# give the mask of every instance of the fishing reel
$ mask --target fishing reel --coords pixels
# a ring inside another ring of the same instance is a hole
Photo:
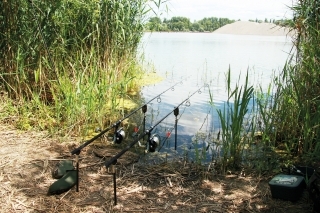
[[[159,135],[155,134],[153,135],[152,135],[148,141],[148,151],[151,152],[155,152],[157,147],[158,147],[160,143],[160,139]]]
[[[117,144],[120,144],[125,137],[125,133],[123,129],[124,128],[119,128],[121,129],[116,130],[114,134],[113,142]]]

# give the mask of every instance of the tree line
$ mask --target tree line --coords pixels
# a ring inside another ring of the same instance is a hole
[[[293,20],[289,19],[278,19],[280,20],[272,19],[268,19],[266,17],[264,21],[262,20],[257,19],[253,20],[254,19],[249,19],[249,22],[265,23],[271,23],[284,27],[294,27],[293,22]]]
[[[173,17],[170,19],[164,19],[163,21],[158,17],[151,17],[147,23],[146,26],[146,30],[153,31],[163,31],[184,32],[190,31],[197,32],[212,32],[221,27],[227,24],[229,24],[235,22],[235,20],[231,20],[227,18],[215,18],[217,17],[203,18],[203,19],[199,21],[195,21],[192,23],[189,18],[183,17]]]
[[[178,16],[180,17],[173,17],[169,19],[164,18],[163,21],[158,17],[151,17],[144,28],[148,31],[152,31],[167,32],[169,31],[174,32],[212,32],[225,25],[236,22],[235,20],[231,20],[227,18],[220,18],[214,17],[204,18],[199,21],[195,21],[192,23],[189,18]],[[281,20],[270,19],[270,20],[266,18],[265,20],[253,19],[248,20],[251,22],[264,23],[273,23],[277,25],[284,26],[291,26],[292,20],[285,20],[281,19]]]

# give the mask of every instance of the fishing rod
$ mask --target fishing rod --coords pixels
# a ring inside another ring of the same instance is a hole
[[[116,160],[120,157],[126,152],[133,146],[141,139],[146,135],[148,135],[149,136],[154,128],[158,125],[171,114],[171,113],[176,111],[179,107],[180,106],[184,103],[189,101],[190,97],[192,97],[195,93],[199,92],[202,87],[205,87],[203,86],[202,86],[184,100],[172,110],[166,115],[152,126],[137,138],[120,152],[109,160],[109,161],[105,163],[105,166],[108,167],[112,164],[116,163]],[[153,151],[153,148],[150,150]]]
[[[205,85],[198,89],[193,93],[190,95],[166,115],[147,130],[142,134],[126,147],[121,151],[104,164],[107,169],[111,166],[111,173],[113,173],[114,193],[114,204],[117,205],[116,186],[116,176],[115,165],[117,162],[118,158],[119,158],[132,147],[141,139],[146,135],[148,135],[148,144],[147,142],[148,147],[147,151],[151,152],[155,152],[155,151],[157,147],[160,143],[160,139],[156,137],[153,136],[155,136],[154,134],[151,138],[151,133],[156,126],[158,125],[169,116],[173,111],[175,115],[176,115],[179,108],[185,101],[188,106],[190,103],[189,99],[197,92],[201,93],[201,91],[200,91],[202,87],[207,86]]]
[[[175,84],[159,94],[150,100],[146,103],[142,105],[138,108],[133,111],[129,114],[127,115],[123,118],[113,124],[109,127],[102,131],[98,134],[92,138],[88,140],[83,144],[76,148],[72,151],[71,152],[72,155],[76,154],[80,154],[81,150],[94,141],[113,128],[118,127],[124,120],[128,118],[134,114],[139,110],[140,110],[141,108],[144,113],[147,111],[147,104],[148,104],[157,98],[159,99],[161,95],[168,91],[169,89],[173,90],[176,85],[180,83],[181,85],[182,83],[182,81],[180,81]],[[118,141],[115,142],[119,142],[120,140],[121,134],[123,138],[124,136],[122,131],[118,131],[118,135],[117,133],[114,134],[117,134],[116,140]],[[185,80],[188,78],[184,79]],[[117,138],[118,136],[118,139]]]
[[[101,131],[101,132],[78,147],[71,151],[71,155],[76,155],[76,161],[75,159],[76,165],[76,190],[78,193],[79,189],[79,157],[81,150],[87,146],[113,128],[115,129],[113,141],[118,144],[121,143],[125,136],[125,133],[122,128],[118,129],[120,124],[126,119],[128,118],[141,109],[144,114],[144,126],[145,124],[145,114],[147,110],[147,104],[148,104],[155,99],[158,98],[158,102],[160,102],[161,101],[160,96],[169,90],[174,90],[174,88],[177,84],[181,83],[182,85],[182,81],[180,81],[175,84],[159,94],[129,114],[123,118],[119,120],[106,129]],[[184,79],[185,81],[188,77]]]

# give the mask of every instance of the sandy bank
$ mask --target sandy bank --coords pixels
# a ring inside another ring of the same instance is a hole
[[[246,35],[254,35],[273,36],[291,36],[294,34],[291,32],[289,32],[289,29],[278,26],[272,23],[260,23],[245,21],[237,21],[237,22],[230,24],[224,26],[214,31],[214,33],[225,34]]]

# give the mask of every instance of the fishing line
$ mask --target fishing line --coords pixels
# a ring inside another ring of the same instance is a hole
[[[209,115],[211,112],[212,107],[210,107],[210,108],[204,120],[204,121],[199,129],[199,131],[202,129],[205,123],[208,119]]]
[[[206,122],[207,124],[206,130],[208,131],[208,127],[209,115],[210,114],[213,107],[210,107],[204,120],[201,126],[198,131],[199,132],[201,131],[205,124]],[[209,136],[209,138],[211,137],[210,132],[207,136],[206,134],[206,138],[207,140]],[[209,149],[210,145],[209,143],[207,147],[206,146],[206,151]]]

